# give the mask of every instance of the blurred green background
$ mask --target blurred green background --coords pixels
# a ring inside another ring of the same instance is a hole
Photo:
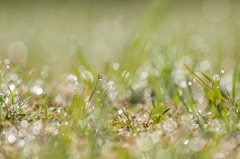
[[[180,1],[176,0],[166,1],[138,0],[124,1],[96,0],[64,1],[7,1],[1,0],[0,5],[0,54],[2,58],[7,58],[7,51],[11,43],[17,41],[23,42],[26,46],[28,50],[28,56],[23,64],[28,68],[36,68],[40,69],[46,64],[50,66],[52,73],[56,74],[60,73],[69,72],[73,65],[80,66],[76,53],[76,43],[81,46],[84,53],[90,64],[95,67],[95,71],[102,71],[104,63],[108,62],[112,63],[119,62],[128,65],[126,68],[135,67],[144,61],[151,53],[156,52],[161,53],[160,48],[167,46],[167,53],[173,55],[179,54],[179,57],[189,55],[194,60],[208,59],[212,63],[233,67],[234,61],[239,60],[239,47],[240,1],[218,0],[193,1],[189,0]]]

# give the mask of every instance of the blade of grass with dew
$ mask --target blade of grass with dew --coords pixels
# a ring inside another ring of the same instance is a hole
[[[204,81],[193,71],[184,63],[184,65],[187,69],[189,72],[193,74],[195,78],[199,80],[203,83],[210,89],[212,89],[212,87],[210,86]]]
[[[93,89],[88,101],[89,102],[90,102],[92,98],[98,84],[98,81],[101,80],[102,80],[102,76],[103,75],[99,74],[96,82]]]
[[[210,86],[204,81],[193,71],[184,63],[184,65],[190,73],[192,73],[193,76],[196,80],[197,78],[197,82],[199,80],[200,81],[211,90],[214,89]],[[222,100],[223,100],[229,104],[231,105],[230,101],[224,97],[222,96],[221,95]]]
[[[231,100],[230,96],[226,95],[220,88],[221,94],[223,97],[224,95],[224,98],[228,99],[231,104],[232,102],[232,98]],[[213,80],[208,76],[202,72],[201,72],[203,76],[207,79],[208,79],[208,81],[212,83],[213,86]],[[227,93],[228,93],[228,92],[227,91]]]

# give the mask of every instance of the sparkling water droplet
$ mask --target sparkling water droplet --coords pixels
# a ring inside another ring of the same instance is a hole
[[[123,110],[121,108],[119,111],[118,109],[118,114],[122,114],[123,112]]]
[[[38,87],[39,86],[34,86],[32,89],[35,94],[38,95],[43,94],[43,92],[42,88]]]
[[[205,144],[205,140],[203,140],[203,139],[199,137],[195,137],[191,142],[191,149],[194,151],[198,152],[202,150],[204,148]]]
[[[100,80],[102,80],[102,75],[100,73],[98,76],[99,81]]]
[[[137,138],[136,142],[139,149],[143,151],[147,151],[151,150],[154,146],[154,143],[148,133],[144,132],[142,134],[141,132]]]
[[[177,123],[175,122],[176,121],[171,118],[168,119],[164,120],[163,123],[163,128],[166,132],[170,132],[174,131],[177,127]]]
[[[214,119],[212,123],[211,124],[213,131],[217,134],[218,134],[222,133],[225,129],[225,124],[223,120],[219,119]]]
[[[122,77],[127,78],[129,77],[129,72],[125,71],[122,72]]]
[[[28,126],[28,122],[26,120],[22,120],[20,124],[23,128],[27,128]]]
[[[27,56],[28,52],[28,50],[25,44],[21,42],[14,42],[10,44],[8,48],[7,52],[9,59],[13,61],[14,62],[21,62],[25,60]]]
[[[13,135],[9,135],[8,138],[9,143],[11,144],[15,143],[16,139],[17,138]]]
[[[91,72],[87,71],[83,71],[81,74],[84,79],[88,80],[93,81],[93,76]]]
[[[214,82],[215,81],[219,81],[220,80],[220,76],[217,74],[216,73],[213,77]]]
[[[191,113],[186,113],[182,115],[180,121],[180,122],[183,126],[187,128],[191,128],[193,126],[194,122],[195,122],[194,117]]]
[[[153,142],[155,143],[159,142],[161,137],[163,133],[162,131],[158,130],[154,132],[153,131],[152,138]]]
[[[191,80],[190,82],[189,80],[188,85],[191,86],[192,84]]]
[[[186,140],[182,142],[186,145],[188,144],[188,139],[187,138]]]
[[[85,120],[79,120],[79,124],[82,129],[84,129],[87,125],[87,121]]]
[[[222,75],[225,71],[223,70],[221,70]]]
[[[184,154],[188,153],[190,149],[190,145],[186,144],[188,141],[189,140],[183,141],[184,140],[180,140],[176,142],[178,143],[175,144],[175,149],[178,154]]]
[[[113,68],[116,72],[117,71],[120,65],[119,63],[115,63],[113,64]]]

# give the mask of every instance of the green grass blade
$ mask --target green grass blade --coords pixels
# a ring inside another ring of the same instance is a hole
[[[98,82],[98,81],[102,79],[102,75],[100,74],[99,73],[97,80],[95,84],[92,92],[89,98],[88,102],[90,102],[96,89]]]
[[[184,63],[184,65],[191,74],[192,72],[192,74],[195,78],[199,80],[210,89],[212,89],[212,87],[210,86],[204,81],[193,71]]]
[[[94,74],[93,70],[86,57],[85,56],[85,55],[80,45],[77,44],[77,51],[76,52],[81,63],[81,64],[85,66],[87,70]]]
[[[234,71],[233,77],[233,81],[231,82],[233,82],[232,91],[232,101],[234,104],[235,101],[236,92],[236,88],[237,74],[238,69],[237,71],[238,68],[238,65],[236,64]]]
[[[162,114],[163,115],[167,113],[171,108],[169,108],[165,110]]]
[[[201,73],[210,81],[208,82],[212,82],[212,79],[208,76],[202,72]]]

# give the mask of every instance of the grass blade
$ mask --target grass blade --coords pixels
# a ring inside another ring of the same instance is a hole
[[[232,83],[233,81],[232,91],[232,99],[233,105],[235,101],[236,89],[236,85],[237,77],[237,73],[238,69],[237,71],[238,68],[237,63],[234,70],[233,79]]]
[[[167,113],[171,108],[169,108],[165,110],[162,114],[163,115]]]
[[[193,71],[184,63],[184,65],[188,70],[190,72],[193,74],[195,78],[199,80],[204,84],[210,89],[213,89],[204,81]]]

